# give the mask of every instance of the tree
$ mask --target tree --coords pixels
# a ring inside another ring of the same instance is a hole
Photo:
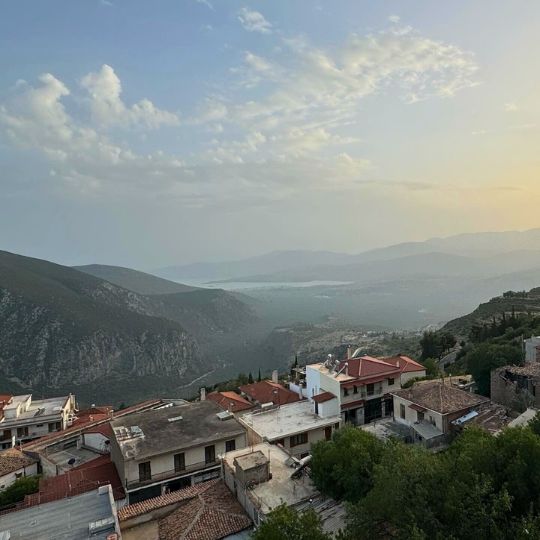
[[[248,377],[248,384],[252,384],[254,381],[253,377],[251,372],[249,372]]]
[[[0,507],[11,505],[23,500],[26,495],[38,492],[39,480],[38,476],[19,477],[15,482],[0,493]]]
[[[298,512],[284,504],[282,504],[272,511],[257,529],[251,534],[252,540],[330,540],[331,536],[323,532],[320,518],[312,509],[302,512]]]
[[[262,381],[261,370],[259,367],[258,373],[257,382],[261,382]]]
[[[540,412],[538,412],[528,424],[528,428],[534,433],[539,436],[540,436]]]
[[[439,368],[438,364],[436,360],[432,358],[428,358],[422,362],[423,365],[426,369],[426,376],[431,378],[435,378],[439,376]]]
[[[372,487],[373,467],[380,461],[385,444],[369,433],[351,426],[347,426],[335,432],[330,441],[319,441],[312,448],[312,479],[319,490],[323,493],[337,499],[344,499],[348,501],[356,501],[365,495]]]
[[[496,368],[506,365],[515,364],[521,364],[523,361],[523,355],[520,348],[509,344],[500,345],[488,343],[481,343],[464,356],[464,361],[468,370],[472,375],[477,385],[479,393],[486,396],[490,396],[490,381],[491,371]]]

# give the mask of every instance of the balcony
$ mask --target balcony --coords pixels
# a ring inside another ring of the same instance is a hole
[[[216,459],[216,460],[209,462],[200,462],[188,465],[182,470],[170,470],[159,473],[152,474],[148,479],[142,480],[138,479],[136,480],[126,481],[126,487],[128,490],[166,481],[178,478],[196,472],[203,472],[208,469],[214,468],[220,465],[220,461]]]

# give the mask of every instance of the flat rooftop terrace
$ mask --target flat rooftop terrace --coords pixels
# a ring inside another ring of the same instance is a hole
[[[316,414],[313,409],[313,404],[308,400],[303,400],[298,402],[285,405],[273,409],[257,411],[243,415],[240,419],[240,422],[246,425],[262,437],[270,441],[275,441],[283,438],[289,436],[340,423],[341,419],[339,415],[327,417],[321,417]]]
[[[266,513],[283,503],[293,506],[315,497],[318,493],[310,478],[305,473],[299,479],[292,479],[291,475],[295,470],[292,466],[293,460],[286,452],[277,446],[267,443],[261,443],[250,448],[226,453],[224,459],[227,465],[234,471],[235,470],[234,459],[244,456],[254,453],[258,456],[261,453],[269,459],[270,465],[271,479],[252,488],[248,491],[261,506],[261,510]]]

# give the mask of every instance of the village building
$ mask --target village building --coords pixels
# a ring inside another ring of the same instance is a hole
[[[317,441],[330,439],[334,431],[340,427],[341,419],[334,399],[331,395],[329,400],[318,404],[313,401],[304,400],[279,407],[271,407],[251,412],[239,417],[239,421],[247,428],[248,445],[257,444],[264,441],[279,445],[292,455],[298,457],[303,457],[309,454],[312,445]],[[334,406],[329,405],[330,401],[334,401]]]
[[[76,407],[75,396],[71,395],[62,397],[37,400],[33,400],[31,394],[15,396],[0,396],[0,448],[5,449],[41,437],[50,433],[64,430],[70,426],[74,420]]]
[[[322,399],[318,396],[333,396],[337,413],[341,415],[343,422],[355,425],[362,425],[384,417],[392,416],[392,399],[389,393],[401,387],[401,376],[405,362],[401,365],[398,359],[391,363],[380,359],[368,356],[357,357],[353,356],[341,361],[330,355],[324,363],[311,364],[306,366],[306,375],[307,393],[310,400]]]
[[[105,485],[96,489],[71,497],[31,506],[6,513],[0,516],[0,538],[15,540],[48,540],[55,539],[84,540],[121,540],[122,537],[115,503],[110,485]]]
[[[207,395],[206,399],[212,401],[220,406],[224,410],[235,414],[244,412],[253,409],[255,405],[234,391],[224,391],[220,392],[213,392]]]
[[[154,497],[198,483],[218,477],[220,473],[220,457],[226,452],[246,447],[246,431],[232,414],[223,410],[209,399],[185,404],[166,406],[116,419],[111,422],[113,433],[111,440],[111,456],[128,496],[128,503],[132,503]]]
[[[16,448],[11,448],[0,452],[0,491],[4,490],[20,478],[37,475],[38,471],[38,460]]]
[[[239,388],[241,395],[254,405],[261,405],[271,403],[275,405],[283,405],[296,402],[302,399],[299,394],[286,388],[278,382],[277,370],[273,372],[273,380],[265,380],[241,386]]]
[[[198,538],[206,540],[231,539],[239,540],[241,532],[248,532],[252,527],[252,523],[243,508],[222,480],[216,479],[205,482],[157,497],[123,507],[119,512],[119,517],[123,540],[174,540]],[[240,537],[248,539],[250,535],[246,534]]]
[[[461,390],[449,384],[439,381],[417,382],[408,388],[392,392],[394,407],[393,417],[395,421],[409,427],[414,442],[421,442],[428,446],[434,446],[445,443],[452,430],[452,426],[459,426],[479,415],[480,411],[491,403],[489,398]]]
[[[223,474],[224,482],[235,495],[255,525],[259,525],[273,509],[283,504],[300,511],[311,508],[316,512],[322,523],[323,530],[328,533],[334,533],[345,527],[345,510],[344,506],[329,498],[322,496],[317,490],[308,474],[304,464],[300,464],[283,449],[278,446],[264,442],[250,448],[228,453],[223,458]]]
[[[534,336],[530,338],[525,340],[524,339],[525,355],[525,362],[527,363],[540,362],[540,336]]]
[[[505,406],[510,409],[521,413],[529,407],[540,408],[540,363],[532,362],[521,366],[505,366],[494,369],[491,373],[490,383],[492,400]]]

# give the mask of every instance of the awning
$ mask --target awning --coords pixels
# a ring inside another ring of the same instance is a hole
[[[364,405],[364,400],[358,400],[356,401],[344,404],[341,405],[341,411],[353,408],[356,408]]]
[[[430,423],[425,421],[417,422],[411,425],[411,426],[422,438],[427,440],[442,436],[444,434],[437,427]]]

